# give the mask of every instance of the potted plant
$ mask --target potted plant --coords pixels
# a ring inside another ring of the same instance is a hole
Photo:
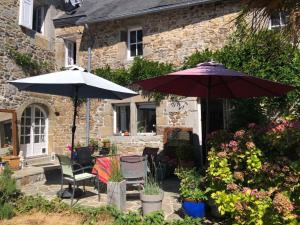
[[[110,146],[110,140],[108,138],[104,138],[102,141],[102,147],[105,148],[109,148]]]
[[[149,177],[145,183],[144,188],[141,192],[140,195],[140,197],[142,204],[143,215],[147,215],[148,214],[155,211],[161,211],[162,209],[162,202],[164,194],[164,193],[160,188],[158,184],[153,177]]]
[[[98,147],[99,147],[98,141],[96,139],[92,139],[92,137],[89,142],[89,146],[92,151],[93,154],[95,151],[98,151]]]
[[[1,161],[6,162],[8,165],[12,170],[16,170],[20,169],[20,157],[16,156],[13,156],[12,153],[12,147],[8,147],[8,151],[5,156],[3,156],[1,157]]]
[[[175,174],[179,177],[180,181],[180,187],[179,189],[182,200],[182,206],[185,213],[186,214],[194,218],[201,218],[205,217],[205,202],[203,201],[207,200],[207,197],[206,190],[202,190],[200,186],[201,182],[202,182],[200,174],[195,170],[197,169],[185,169],[179,168],[181,169],[176,169],[176,170]]]
[[[119,210],[124,211],[126,208],[126,180],[124,180],[120,170],[119,162],[117,157],[111,157],[111,172],[109,180],[107,184],[107,203],[116,206]]]

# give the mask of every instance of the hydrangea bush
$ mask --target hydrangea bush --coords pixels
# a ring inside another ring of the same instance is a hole
[[[210,195],[217,205],[220,213],[224,215],[228,215],[231,219],[233,224],[297,224],[297,213],[299,216],[300,172],[300,121],[296,120],[290,121],[282,118],[263,127],[253,124],[249,124],[247,129],[242,129],[235,132],[219,131],[211,133],[209,137],[210,152],[208,158],[209,163],[206,175],[206,184],[210,190]]]

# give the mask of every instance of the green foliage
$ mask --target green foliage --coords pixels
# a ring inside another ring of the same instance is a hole
[[[80,215],[82,219],[82,224],[91,225],[98,224],[100,219],[107,216],[112,218],[112,224],[117,225],[133,225],[131,224],[140,225],[195,225],[201,225],[201,220],[197,219],[193,219],[189,217],[186,217],[182,220],[165,221],[163,213],[159,211],[150,213],[146,216],[142,217],[140,213],[131,211],[127,213],[124,213],[115,208],[111,206],[95,207],[89,207],[79,206],[71,207],[57,198],[50,201],[45,199],[40,196],[22,196],[15,202],[14,206],[16,210],[16,213],[23,214],[29,213],[33,211],[40,211],[46,213],[68,213]]]
[[[47,200],[41,196],[37,195],[38,196],[23,196],[18,199],[15,203],[16,208],[17,212],[22,213],[27,213],[33,210],[33,209],[37,209],[42,212],[48,213],[53,212],[61,212],[70,208],[68,204],[62,202],[60,198],[56,198],[50,201]]]
[[[29,75],[37,75],[43,73],[49,72],[53,69],[53,65],[50,63],[46,61],[42,61],[38,59],[35,59],[32,54],[26,53],[21,52],[16,49],[9,46],[5,47],[7,48],[9,56],[15,61],[17,65],[21,66],[24,72]]]
[[[129,225],[134,224],[141,225],[142,223],[142,217],[136,212],[130,212],[127,214],[121,214],[118,218],[117,216],[115,223],[114,221],[114,225]]]
[[[122,68],[116,69],[114,70],[107,66],[103,68],[98,68],[93,72],[97,75],[123,86],[128,86],[137,81],[162,75],[166,74],[174,70],[173,66],[170,64],[156,62],[147,60],[142,58],[136,57],[133,62],[133,63],[128,69]],[[151,93],[143,92],[142,94],[148,97],[153,99],[158,102],[164,98],[163,94],[153,92]]]
[[[143,191],[145,195],[157,195],[161,193],[161,190],[158,183],[156,182],[154,178],[150,176],[149,178],[148,176],[146,183],[145,181],[144,189]]]
[[[233,218],[235,218],[235,224],[265,224],[264,217],[268,208],[272,205],[272,201],[269,197],[259,198],[252,194],[250,190],[246,192],[239,192],[229,193],[229,194],[224,191],[218,191],[212,194],[212,197],[215,201],[219,207],[218,208],[219,212],[223,215],[226,213],[230,213]]]
[[[206,48],[203,52],[197,51],[190,56],[186,58],[183,66],[182,69],[186,69],[195,67],[200,63],[210,61],[214,59],[215,59],[215,53],[207,49]]]
[[[115,156],[112,156],[111,159],[111,172],[109,180],[111,182],[120,182],[124,180],[121,172],[120,167],[118,160]]]
[[[164,224],[164,216],[162,212],[153,212],[149,214],[144,217],[143,225],[159,225]]]
[[[197,218],[199,219],[195,219],[187,216],[182,220],[175,220],[166,222],[165,225],[202,225],[202,223],[201,219]]]
[[[118,151],[118,149],[117,145],[113,143],[110,148],[110,154],[113,155],[117,155]]]
[[[98,146],[99,146],[98,140],[91,138],[90,138],[89,142],[89,146],[93,148],[94,150],[98,150]]]
[[[300,187],[299,182],[300,178],[298,156],[300,152],[298,139],[299,135],[300,121],[287,121],[282,119],[277,122],[272,122],[265,127],[261,127],[254,124],[249,124],[249,128],[244,130],[239,130],[233,133],[223,131],[217,132],[213,132],[210,136],[209,144],[211,148],[208,158],[209,163],[206,175],[206,184],[211,193],[211,196],[218,206],[221,214],[227,214],[232,220],[232,224],[296,224],[296,215],[295,205],[299,205],[299,199]]]
[[[16,184],[15,180],[11,178],[12,173],[8,166],[5,166],[3,171],[0,175],[0,219],[9,218],[14,214],[12,209],[13,209],[11,205],[13,201],[17,198],[20,193],[18,189],[16,188]]]
[[[9,219],[13,217],[14,215],[13,207],[12,205],[7,203],[2,203],[4,204],[0,204],[0,220],[5,219]]]
[[[206,179],[209,184],[211,189],[216,190],[220,189],[225,188],[227,184],[231,183],[233,180],[233,178],[231,170],[230,171],[228,160],[225,158],[219,157],[214,149],[211,149],[208,154],[208,159],[209,165],[207,169]]]
[[[232,100],[231,105],[233,106],[232,115],[233,121],[232,128],[236,129],[244,126],[250,122],[261,123],[265,122],[269,119],[276,118],[283,115],[291,115],[296,118],[300,116],[300,50],[285,40],[279,32],[268,30],[264,30],[250,36],[246,35],[245,26],[238,24],[238,29],[226,46],[219,50],[214,52],[207,50],[200,52],[199,51],[193,54],[185,60],[183,68],[188,68],[196,66],[199,63],[210,60],[214,60],[224,64],[227,68],[243,72],[247,74],[287,84],[293,85],[297,89],[282,97],[263,98],[240,100]]]
[[[177,168],[175,172],[175,173],[178,177],[180,180],[180,187],[179,189],[181,197],[185,199],[189,199],[195,201],[202,201],[207,199],[207,195],[206,192],[201,189],[200,185],[202,181],[200,173],[194,168],[195,169],[189,169]]]

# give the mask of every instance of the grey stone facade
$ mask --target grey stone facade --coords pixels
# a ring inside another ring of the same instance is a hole
[[[179,67],[183,62],[185,58],[197,50],[212,49],[217,49],[223,46],[228,36],[233,29],[233,21],[241,5],[237,3],[220,3],[189,7],[161,12],[137,17],[91,24],[90,28],[92,37],[94,41],[92,48],[92,69],[108,65],[113,68],[126,67],[133,61],[127,58],[127,43],[120,38],[120,33],[134,27],[141,27],[143,31],[143,40],[144,58],[157,61],[171,63]],[[85,68],[87,64],[88,32],[83,26],[78,26],[59,28],[54,28],[51,19],[56,16],[60,9],[58,1],[46,1],[48,11],[46,15],[45,31],[43,35],[18,26],[19,0],[5,0],[0,2],[0,108],[17,110],[19,133],[22,114],[26,107],[32,104],[38,105],[46,111],[49,125],[47,138],[48,154],[52,152],[62,153],[71,140],[72,102],[68,98],[21,92],[7,83],[7,81],[25,77],[29,74],[10,56],[6,46],[14,48],[19,52],[32,54],[33,58],[41,62],[48,62],[51,71],[58,70],[64,66],[65,54],[64,40],[72,40],[76,42],[77,64]],[[122,153],[140,153],[145,146],[163,148],[163,130],[168,127],[179,127],[192,128],[195,134],[201,136],[201,106],[195,98],[182,99],[181,104],[185,108],[179,108],[170,101],[164,100],[156,108],[156,119],[157,131],[155,135],[138,135],[136,120],[132,120],[131,127],[131,136],[114,136],[114,105],[126,103],[130,104],[132,111],[132,118],[135,119],[136,107],[137,103],[147,102],[149,100],[140,96],[120,101],[92,100],[90,116],[91,138],[98,139],[109,136],[113,142],[117,143]],[[77,120],[76,142],[85,143],[85,104],[81,104]]]

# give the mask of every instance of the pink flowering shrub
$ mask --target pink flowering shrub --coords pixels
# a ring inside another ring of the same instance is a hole
[[[261,126],[254,124],[249,124],[247,129],[241,129],[235,132],[217,131],[210,136],[209,143],[208,167],[206,171],[206,184],[211,191],[210,193],[219,208],[220,213],[229,215],[235,224],[296,224],[296,213],[300,208],[300,124],[299,120],[290,121],[282,119],[271,123],[266,126]]]

